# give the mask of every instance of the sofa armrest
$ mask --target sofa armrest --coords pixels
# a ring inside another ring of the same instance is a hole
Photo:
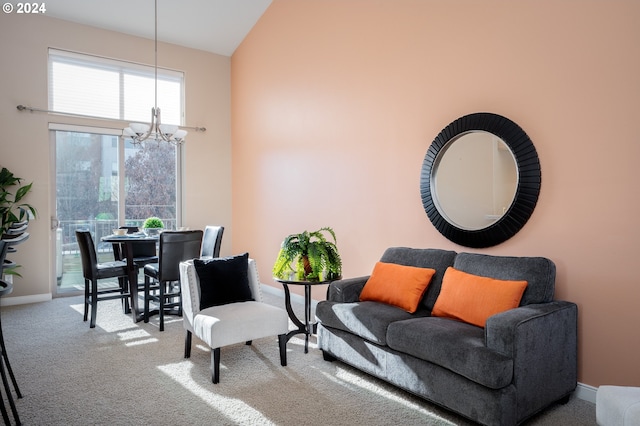
[[[565,339],[575,338],[577,323],[577,306],[571,302],[555,301],[550,303],[533,304],[506,311],[488,318],[485,327],[485,342],[488,347],[510,357],[514,356],[518,348],[516,346],[518,334],[525,331],[529,333],[532,339],[545,341],[547,335],[567,335]]]
[[[361,277],[351,278],[333,281],[329,286],[327,290],[327,300],[330,301],[347,303],[359,301],[359,296],[365,283],[369,278],[369,276],[363,276]]]
[[[487,320],[485,328],[485,342],[488,347],[512,358],[514,363],[514,383],[518,390],[520,402],[518,419],[532,414],[535,408],[554,401],[567,395],[577,387],[577,304],[565,301],[555,301],[548,303],[527,305],[492,316]]]

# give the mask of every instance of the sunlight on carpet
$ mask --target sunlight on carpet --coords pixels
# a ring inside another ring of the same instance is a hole
[[[239,399],[227,397],[217,394],[209,388],[204,388],[191,378],[191,371],[194,365],[189,361],[183,361],[183,362],[161,366],[157,368],[181,385],[188,391],[201,399],[231,422],[247,424],[275,425],[258,411]]]
[[[111,333],[115,333],[119,340],[125,342],[125,346],[133,346],[157,342],[158,338],[154,337],[148,332],[132,323],[130,316],[120,315],[107,317],[98,315],[96,322],[96,327],[100,327],[106,332]],[[84,304],[76,304],[69,306],[82,315],[84,311]],[[103,306],[100,304],[98,310]]]

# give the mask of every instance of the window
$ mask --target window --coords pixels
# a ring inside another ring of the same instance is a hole
[[[114,130],[64,125],[52,123],[48,126],[52,132],[52,142],[55,147],[55,203],[59,244],[57,248],[58,270],[58,293],[82,289],[83,283],[75,273],[80,270],[75,231],[79,229],[89,229],[92,233],[101,259],[113,259],[110,244],[99,242],[103,236],[111,234],[112,230],[122,225],[141,227],[146,217],[155,216],[161,218],[167,229],[176,229],[180,220],[177,161],[178,150],[173,144],[152,142],[132,146],[128,141],[117,143],[122,139]]]
[[[151,115],[151,109],[154,105],[156,88],[156,72],[154,67],[49,48],[49,109],[55,111],[103,118],[142,122],[149,122]],[[164,69],[157,69],[157,105],[161,108],[163,124],[183,125],[183,73]]]
[[[123,124],[130,122],[150,122],[151,109],[156,103],[156,70],[152,67],[53,49],[49,49],[49,110],[83,116],[89,118],[118,120],[118,124],[111,129],[50,122],[49,127],[55,149],[55,187],[52,199],[56,201],[56,214],[59,226],[56,232],[58,285],[57,292],[75,291],[83,287],[78,275],[76,229],[88,229],[92,231],[99,255],[107,259],[112,257],[110,245],[99,242],[101,237],[120,225],[141,226],[145,218],[155,215],[163,220],[167,229],[174,229],[181,224],[180,148],[174,145],[152,141],[137,145],[131,144],[131,139],[121,137]],[[183,125],[183,73],[158,68],[157,73],[157,105],[162,109],[162,124]]]

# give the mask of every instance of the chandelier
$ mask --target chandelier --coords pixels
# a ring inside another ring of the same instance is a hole
[[[164,141],[178,145],[182,143],[188,132],[174,125],[161,124],[161,114],[160,109],[157,105],[158,89],[158,69],[157,62],[158,44],[157,29],[158,25],[157,8],[157,0],[155,0],[155,7],[154,48],[155,60],[154,67],[155,73],[154,77],[155,87],[154,85],[155,97],[154,106],[151,110],[151,125],[143,123],[130,123],[129,126],[123,129],[123,136],[131,138],[134,144],[139,144],[148,139],[154,140],[158,142]]]

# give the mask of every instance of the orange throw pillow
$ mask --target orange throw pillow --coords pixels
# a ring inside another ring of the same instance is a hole
[[[432,269],[400,265],[392,263],[377,262],[371,275],[364,287],[360,295],[360,301],[375,301],[396,306],[410,313],[416,312],[418,305],[432,278],[436,271]]]
[[[450,318],[463,321],[484,328],[487,319],[491,316],[504,311],[518,307],[523,294],[528,284],[527,281],[515,281],[501,280],[474,275],[449,267],[445,272],[440,293],[436,301],[432,312],[433,316]]]

